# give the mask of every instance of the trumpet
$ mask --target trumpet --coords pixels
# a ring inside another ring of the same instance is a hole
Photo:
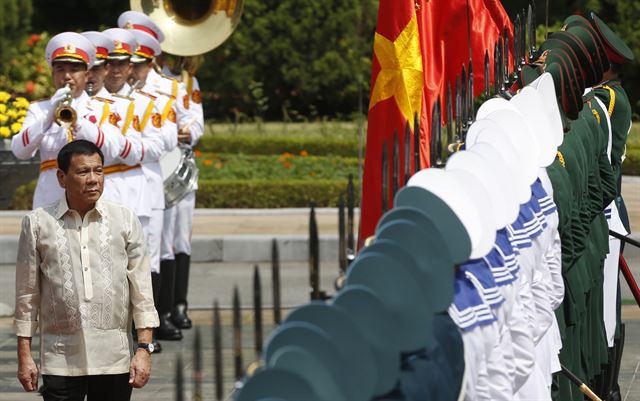
[[[68,127],[76,123],[77,118],[77,114],[75,110],[71,105],[72,101],[71,93],[69,93],[61,102],[58,106],[55,111],[55,120],[59,125],[64,127]],[[65,87],[69,87],[68,83]]]

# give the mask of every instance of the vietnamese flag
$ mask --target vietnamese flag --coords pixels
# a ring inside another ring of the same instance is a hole
[[[463,64],[468,69],[471,48],[475,86],[474,95],[479,95],[484,87],[484,53],[488,52],[491,64],[489,71],[493,75],[493,49],[505,27],[509,30],[511,49],[513,42],[513,28],[506,13],[499,0],[380,0],[376,33],[374,38],[371,89],[362,194],[358,249],[374,232],[378,221],[383,213],[382,156],[385,143],[387,158],[387,208],[393,208],[392,177],[393,165],[392,160],[394,135],[398,134],[400,168],[397,186],[402,187],[407,178],[403,176],[404,170],[405,130],[408,123],[411,130],[410,152],[413,156],[414,115],[419,119],[420,166],[414,166],[412,156],[410,172],[429,167],[431,119],[434,104],[440,99],[443,118],[446,114],[446,94],[449,84],[455,97],[455,79],[460,75]]]
[[[384,144],[387,148],[387,176],[389,177],[388,190],[385,195],[388,200],[388,207],[392,206],[392,187],[391,183],[392,171],[393,138],[396,133],[400,144],[400,160],[404,161],[404,135],[407,123],[413,131],[414,115],[423,116],[424,60],[416,11],[416,0],[380,0],[377,27],[374,40],[374,53],[372,67],[371,94],[368,115],[367,141],[364,167],[362,204],[360,221],[359,248],[367,237],[373,234],[378,220],[382,214],[382,164],[381,160]],[[422,148],[428,148],[427,135],[420,135]],[[401,162],[399,187],[405,182],[402,174],[404,168]],[[421,122],[420,130],[427,128]]]

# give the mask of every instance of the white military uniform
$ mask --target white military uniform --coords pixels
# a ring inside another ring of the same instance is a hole
[[[164,203],[164,191],[159,160],[167,150],[167,144],[172,141],[162,128],[159,118],[160,113],[155,104],[153,96],[137,90],[130,95],[134,102],[133,129],[141,132],[142,148],[141,160],[143,173],[146,180],[145,188],[147,204],[150,209],[150,218],[141,218],[143,229],[146,237],[152,272],[158,273],[160,264],[160,253]],[[126,96],[130,91],[130,86],[126,84],[115,95]]]
[[[150,217],[150,210],[146,193],[146,181],[142,172],[140,161],[142,154],[142,142],[140,133],[133,128],[134,106],[132,100],[110,95],[104,86],[94,95],[93,99],[102,102],[102,111],[96,122],[100,128],[106,125],[117,127],[125,139],[126,143],[120,156],[120,163],[106,166],[105,185],[110,191],[103,193],[103,198],[126,205],[132,209],[138,217],[145,216]],[[95,31],[89,31],[82,34],[93,43],[96,48],[96,65],[100,65],[108,60],[109,56],[115,49],[115,43],[108,35]]]
[[[187,81],[176,85],[177,79],[183,77],[167,74],[171,79],[159,74],[155,71],[151,71],[148,80],[159,88],[170,89],[172,94],[177,97],[178,127],[189,126],[191,135],[191,143],[179,145],[188,148],[194,147],[202,135],[204,130],[203,112],[199,85],[197,79],[190,75]],[[195,187],[180,201],[175,206],[165,209],[162,248],[162,260],[173,260],[175,253],[191,254],[191,238],[195,200],[196,183]],[[165,68],[162,73],[170,72]]]
[[[150,218],[151,214],[150,202],[147,188],[146,179],[142,171],[140,162],[143,155],[142,152],[143,146],[141,133],[134,128],[135,104],[132,99],[119,96],[113,96],[103,87],[94,98],[110,104],[110,113],[107,117],[100,120],[100,125],[109,124],[118,127],[123,137],[131,144],[130,152],[138,155],[135,164],[130,166],[119,168],[118,171],[108,176],[117,189],[117,197],[114,201],[124,204],[131,208],[139,218]]]
[[[40,172],[33,199],[33,209],[53,203],[63,196],[65,190],[60,187],[56,176],[57,164],[57,155],[61,148],[68,143],[70,138],[67,131],[54,122],[50,127],[44,127],[51,114],[55,112],[54,107],[48,99],[31,103],[29,108],[20,133],[12,138],[12,150],[15,156],[20,159],[28,159],[34,157],[39,149],[41,161]],[[79,97],[73,99],[71,105],[76,111],[78,118],[77,123],[78,129],[72,133],[72,139],[85,139],[95,143],[103,152],[105,159],[105,165],[117,163],[120,155],[126,145],[126,141],[115,127],[108,127],[100,128],[91,121],[96,121],[102,110],[100,102],[92,100],[84,91]],[[111,191],[109,184],[105,183],[105,194]]]

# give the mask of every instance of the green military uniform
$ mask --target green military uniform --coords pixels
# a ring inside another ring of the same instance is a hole
[[[616,181],[616,205],[620,214],[620,217],[626,229],[630,232],[630,228],[627,211],[621,193],[621,178],[622,176],[621,165],[624,159],[627,137],[630,131],[632,124],[632,110],[628,97],[619,80],[615,79],[603,83],[595,88],[596,96],[607,106],[607,110],[611,123],[612,138],[611,159],[611,163]]]

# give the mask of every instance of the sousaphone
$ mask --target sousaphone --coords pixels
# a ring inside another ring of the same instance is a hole
[[[165,35],[165,39],[161,45],[163,51],[177,56],[193,56],[202,54],[214,49],[224,42],[233,32],[239,23],[243,10],[244,0],[130,0],[130,6],[132,10],[141,12],[147,15],[158,25]]]

